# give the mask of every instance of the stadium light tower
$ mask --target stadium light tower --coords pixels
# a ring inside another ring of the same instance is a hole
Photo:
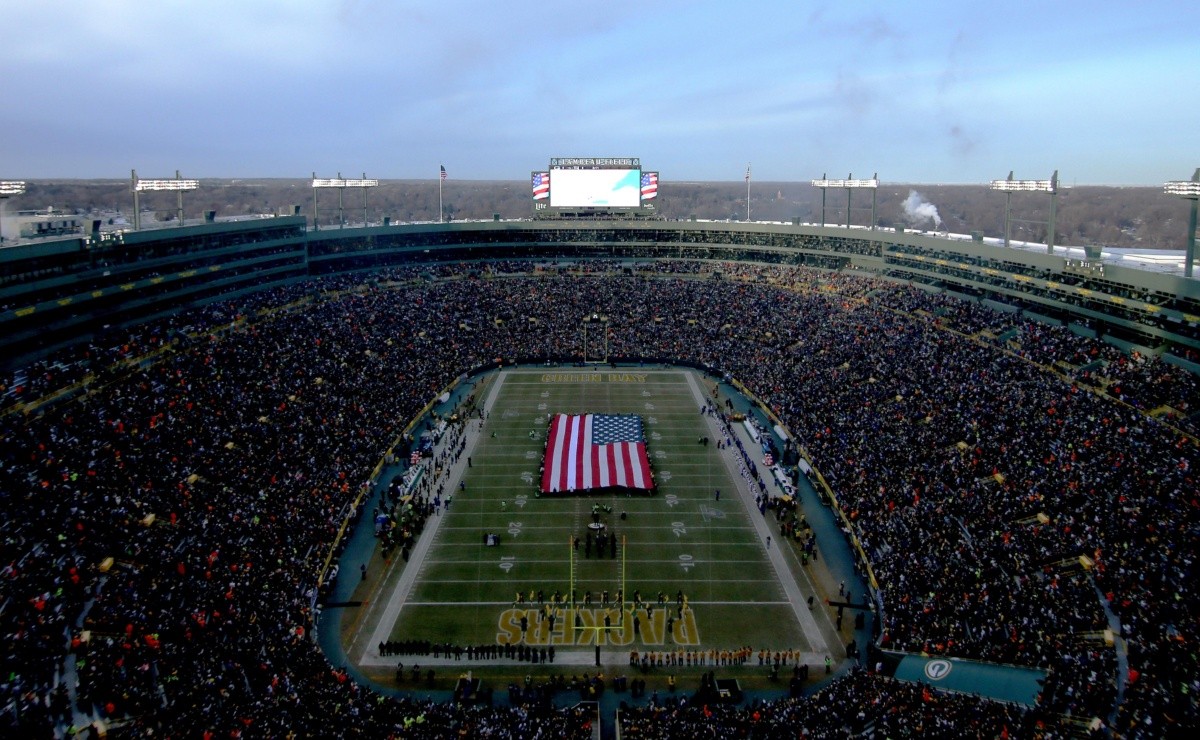
[[[1192,278],[1196,243],[1198,201],[1200,201],[1200,168],[1197,168],[1190,181],[1171,181],[1164,184],[1164,193],[1189,200],[1190,200],[1190,211],[1185,256],[1184,275],[1188,278]]]
[[[141,230],[141,219],[139,193],[145,191],[177,191],[177,215],[179,226],[183,225],[184,218],[183,205],[183,192],[195,190],[200,186],[198,180],[192,179],[182,179],[179,171],[177,169],[175,179],[139,179],[135,170],[131,170],[131,178],[134,197],[134,230]]]
[[[339,228],[344,228],[345,224],[344,211],[344,192],[347,187],[363,188],[364,226],[367,220],[367,188],[379,186],[379,179],[369,179],[364,176],[360,179],[344,179],[339,172],[336,178],[317,178],[314,171],[312,182],[314,197],[313,201],[314,209],[314,230],[319,230],[318,195],[318,188],[338,188],[339,200]]]
[[[23,181],[0,181],[0,244],[4,243],[3,230],[3,207],[6,201],[10,198],[24,194],[26,190],[26,183]]]
[[[990,184],[990,189],[1006,193],[1005,221],[1004,232],[1004,244],[1006,248],[1010,246],[1011,202],[1012,192],[1045,192],[1050,194],[1050,206],[1047,237],[1048,253],[1053,254],[1055,239],[1056,211],[1058,184],[1058,173],[1056,169],[1049,180],[1014,180],[1011,170],[1006,180],[993,180]]]
[[[851,197],[854,189],[870,189],[872,193],[872,200],[869,230],[875,230],[876,220],[878,180],[877,172],[871,179],[854,179],[851,173],[847,179],[828,179],[824,174],[820,180],[815,179],[810,181],[812,186],[821,189],[822,193],[821,216],[821,226],[825,226],[826,202],[826,193],[828,188],[847,189],[846,228],[850,228],[851,208]]]

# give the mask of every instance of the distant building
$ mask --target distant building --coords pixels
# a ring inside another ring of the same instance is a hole
[[[22,240],[81,235],[83,231],[85,221],[84,217],[57,213],[33,212],[20,212],[14,215],[4,215],[1,232],[6,243]]]

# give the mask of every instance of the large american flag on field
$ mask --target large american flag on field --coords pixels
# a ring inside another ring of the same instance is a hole
[[[548,437],[541,489],[543,493],[578,491],[612,487],[622,487],[645,490],[654,488],[645,445],[641,419],[635,415],[574,415],[558,414],[552,420]]]
[[[658,172],[643,172],[641,179],[641,200],[648,200],[657,197],[658,185]]]
[[[533,173],[531,179],[532,191],[534,199],[545,199],[549,198],[550,188],[550,176],[548,172],[541,172],[537,173]]]

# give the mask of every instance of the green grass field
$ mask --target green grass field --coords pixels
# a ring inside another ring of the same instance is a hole
[[[453,502],[437,526],[435,537],[417,572],[416,580],[389,633],[393,640],[427,640],[465,645],[520,643],[555,647],[558,653],[591,652],[598,643],[605,650],[703,650],[741,647],[810,650],[810,644],[770,560],[770,553],[734,480],[707,417],[699,413],[700,397],[712,384],[687,370],[617,371],[588,369],[573,371],[507,371],[497,386],[488,418],[471,453],[473,465],[464,472],[465,491],[454,490]],[[643,419],[648,449],[659,487],[656,495],[537,496],[538,471],[544,454],[547,413],[637,413]],[[596,503],[612,508],[601,519],[625,544],[612,559],[609,550],[586,557],[583,543],[572,553],[571,536],[583,540]],[[538,616],[537,590],[549,604],[556,590],[569,598],[573,554],[576,606],[558,605],[553,628]],[[632,606],[635,592],[655,607],[650,611]],[[501,545],[485,547],[484,534],[499,533]],[[535,593],[533,603],[515,604],[517,592],[527,595]],[[681,590],[689,608],[680,613],[675,600]],[[666,607],[657,606],[659,591],[667,595]],[[607,608],[599,603],[606,589],[611,601]],[[624,605],[615,601],[624,582]],[[702,435],[711,438],[708,446],[697,443]],[[589,590],[594,603],[583,604]],[[524,615],[528,629],[519,628]]]

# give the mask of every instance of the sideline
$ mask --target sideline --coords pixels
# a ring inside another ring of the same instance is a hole
[[[821,656],[814,663],[819,663],[826,656],[837,655],[839,660],[844,656],[841,651],[830,652],[827,636],[817,623],[815,616],[805,605],[805,599],[794,573],[784,560],[782,549],[787,545],[772,537],[772,531],[754,503],[754,494],[741,474],[735,452],[727,449],[721,456],[731,477],[735,481],[739,498],[746,509],[747,515],[758,536],[759,544],[766,549],[768,558],[775,572],[776,579],[782,588],[805,637]],[[709,401],[698,385],[695,372],[690,372],[685,375],[699,407],[706,407]],[[706,421],[717,439],[723,436],[723,431],[712,416],[705,414]],[[809,587],[815,599],[816,587],[809,581]],[[738,426],[734,424],[733,433],[738,434]],[[769,539],[772,544],[765,544]]]
[[[379,654],[378,644],[388,641],[402,610],[409,598],[420,573],[424,567],[424,560],[436,538],[446,512],[442,510],[428,521],[407,562],[400,558],[393,558],[372,597],[370,605],[349,643],[349,653],[357,656],[355,663],[361,667],[391,666],[396,662],[392,659],[384,660]],[[468,420],[464,434],[465,448],[458,461],[453,463],[446,472],[447,491],[454,491],[466,468],[465,460],[473,454],[483,423],[475,424],[476,420]],[[490,416],[494,402],[507,376],[506,370],[500,370],[483,403],[485,415]],[[375,629],[366,645],[360,645],[362,628],[374,623]],[[390,592],[385,598],[377,598],[394,579]],[[396,569],[400,569],[399,578],[395,576]]]

